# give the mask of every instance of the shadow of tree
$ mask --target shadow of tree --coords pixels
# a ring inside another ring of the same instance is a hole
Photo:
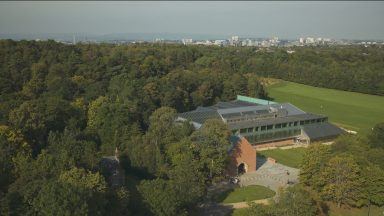
[[[230,188],[220,193],[216,194],[212,196],[212,201],[219,203],[223,202],[228,195],[235,190],[233,189],[235,188]]]

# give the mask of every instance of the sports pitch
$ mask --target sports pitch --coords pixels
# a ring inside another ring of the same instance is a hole
[[[269,95],[274,101],[281,102],[289,102],[307,112],[327,115],[329,117],[329,121],[345,128],[363,133],[367,133],[377,123],[384,122],[384,96],[378,96],[352,92],[315,87],[305,85],[286,81],[279,81],[278,83],[270,85],[267,88]]]

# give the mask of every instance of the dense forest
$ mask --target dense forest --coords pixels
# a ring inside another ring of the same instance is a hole
[[[268,99],[268,95],[258,77],[274,77],[312,85],[384,95],[384,75],[381,71],[384,65],[384,53],[380,47],[300,47],[291,55],[281,48],[262,50],[254,48],[230,48],[151,44],[130,45],[92,44],[66,45],[52,41],[45,42],[1,40],[0,48],[0,215],[190,215],[207,194],[207,187],[222,179],[227,161],[227,150],[229,145],[229,132],[221,121],[209,121],[197,132],[188,124],[174,124],[176,113],[190,110],[200,106],[211,105],[220,100],[232,100],[239,94]],[[116,148],[126,176],[126,184],[116,186],[110,182],[111,174],[100,163],[103,157],[115,155]],[[321,191],[326,183],[316,184],[303,179],[307,186]],[[384,148],[379,142],[375,148]],[[348,148],[339,143],[340,149]],[[377,156],[382,151],[375,151]]]
[[[51,41],[37,42],[4,40],[0,42],[0,87],[1,91],[0,102],[0,162],[1,170],[0,183],[1,215],[52,215],[54,210],[55,215],[106,215],[149,214],[148,205],[140,209],[142,197],[157,199],[149,203],[168,200],[173,204],[161,210],[151,210],[156,214],[170,215],[180,214],[192,208],[206,193],[206,186],[222,177],[230,135],[223,123],[214,121],[195,133],[189,124],[174,125],[175,113],[189,110],[202,105],[209,105],[221,100],[230,100],[241,94],[267,98],[266,92],[255,75],[245,75],[235,72],[228,62],[203,65],[195,63],[203,56],[203,51],[196,47],[166,46],[141,46],[85,45],[69,46]],[[116,147],[128,177],[132,173],[140,179],[149,179],[140,183],[139,194],[135,186],[130,190],[127,185],[114,186],[109,181],[111,173],[99,164],[103,157],[114,155]]]

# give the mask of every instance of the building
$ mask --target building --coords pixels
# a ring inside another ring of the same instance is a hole
[[[185,45],[188,45],[193,43],[193,39],[182,39],[182,43]]]
[[[256,167],[257,163],[256,159],[257,157],[256,149],[252,147],[252,146],[244,137],[236,136],[231,136],[231,141],[232,145],[229,151],[230,159],[229,165],[227,169],[227,174],[231,176],[234,176],[249,172],[253,172],[256,171]]]
[[[120,165],[120,161],[118,155],[118,151],[116,147],[115,151],[115,155],[113,156],[103,156],[100,162],[101,171],[107,175],[107,180],[108,184],[112,187],[119,187],[125,184],[125,173],[121,166]]]
[[[199,107],[195,110],[188,112],[178,114],[178,121],[190,121],[196,129],[199,129],[207,119],[219,119],[226,123],[231,131],[233,135],[231,153],[233,162],[238,168],[238,172],[243,171],[247,172],[256,170],[256,151],[258,148],[287,145],[299,143],[303,143],[308,144],[314,141],[330,139],[342,134],[343,130],[328,122],[328,117],[323,115],[308,113],[289,103],[277,103],[270,101],[238,95],[236,100],[228,102],[220,102],[215,105],[207,107]],[[243,163],[244,167],[240,170],[239,166]],[[242,154],[238,154],[239,150]]]

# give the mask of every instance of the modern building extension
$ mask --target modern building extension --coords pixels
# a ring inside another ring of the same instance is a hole
[[[207,107],[199,107],[193,111],[178,114],[178,120],[190,120],[197,130],[206,120],[211,118],[220,119],[227,124],[233,135],[239,135],[245,138],[256,148],[274,145],[280,145],[298,143],[309,143],[313,141],[332,138],[343,132],[343,130],[328,122],[328,117],[323,115],[308,113],[300,109],[289,103],[279,103],[253,98],[238,95],[236,100],[228,102],[220,102],[215,105]]]
[[[289,103],[277,103],[270,101],[247,97],[238,95],[236,100],[228,102],[220,102],[215,105],[207,107],[199,107],[195,110],[188,112],[178,114],[178,121],[190,121],[196,129],[199,129],[207,119],[220,119],[225,123],[232,132],[233,136],[239,139],[232,139],[237,141],[232,145],[241,144],[237,146],[246,146],[250,145],[255,149],[263,147],[286,145],[298,143],[304,143],[308,144],[313,141],[331,139],[344,132],[342,129],[328,122],[328,117],[323,115],[308,113]],[[247,172],[247,167],[256,169],[252,160],[251,165],[249,164],[244,168]],[[249,151],[249,147],[241,151]],[[237,157],[236,164],[240,163]],[[249,154],[246,155],[249,159]]]

